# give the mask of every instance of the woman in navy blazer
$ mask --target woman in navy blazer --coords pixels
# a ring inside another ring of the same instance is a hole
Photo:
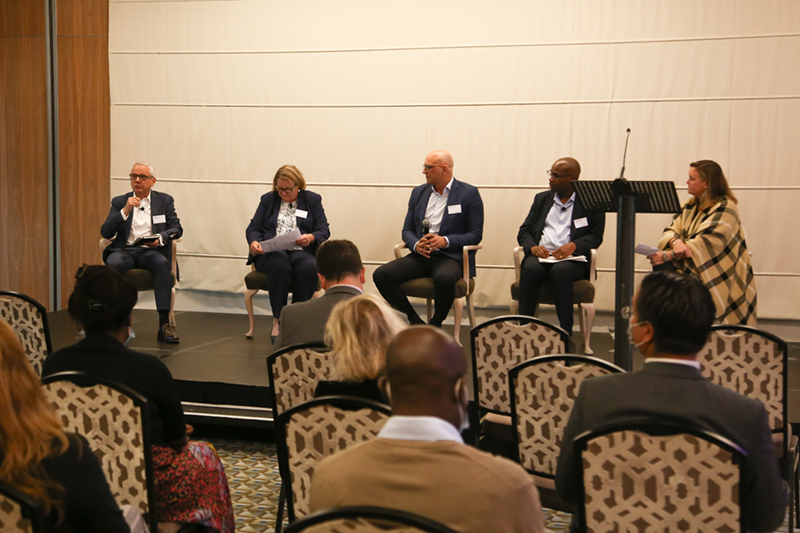
[[[321,196],[308,190],[302,173],[294,165],[283,165],[274,175],[272,191],[262,196],[258,207],[246,231],[246,235],[250,250],[247,264],[255,264],[255,269],[268,275],[268,291],[274,319],[272,333],[273,341],[279,331],[279,319],[282,309],[287,303],[289,291],[293,294],[293,302],[309,301],[318,286],[318,280],[315,259],[316,248],[330,236],[329,225],[322,205]],[[260,242],[288,233],[297,227],[302,234],[295,242],[296,247],[287,251],[263,252]]]

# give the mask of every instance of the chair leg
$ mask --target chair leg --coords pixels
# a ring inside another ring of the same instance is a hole
[[[454,337],[460,345],[460,327],[463,314],[464,298],[456,298],[453,303],[454,313]]]
[[[174,327],[176,326],[174,311],[174,305],[176,296],[176,292],[175,288],[171,288],[171,297],[169,315],[169,320],[170,324]]]
[[[474,304],[473,293],[471,293],[466,296],[469,318],[471,328],[473,328],[476,326],[476,320],[475,315]]]
[[[280,533],[282,529],[284,510],[286,502],[286,493],[285,484],[281,483],[281,487],[278,506],[275,528],[275,533]]]
[[[253,338],[254,334],[254,318],[253,301],[253,297],[258,291],[258,289],[247,289],[245,292],[245,305],[248,313],[250,330],[246,334],[246,338]]]
[[[433,300],[429,298],[427,300],[426,298],[427,308],[426,323],[428,323],[429,324],[433,315],[432,312],[432,304]]]
[[[512,300],[509,306],[510,314],[512,315],[516,315],[518,314],[519,306],[519,302],[516,300]]]
[[[595,315],[594,303],[579,304],[580,327],[584,338],[584,351],[585,355],[592,355],[593,351],[590,346],[590,341]]]

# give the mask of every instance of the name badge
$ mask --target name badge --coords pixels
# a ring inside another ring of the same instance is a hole
[[[575,229],[580,228],[588,226],[588,221],[586,217],[582,217],[584,218],[577,219],[574,221]]]
[[[296,214],[295,212],[296,217],[301,218],[307,218],[308,214],[308,213],[306,210],[296,209]]]
[[[448,214],[458,214],[462,212],[461,210],[461,206],[460,204],[456,204],[454,205],[449,205],[448,208]]]
[[[163,215],[154,215],[152,218],[152,223],[155,224],[166,224],[166,216],[162,214]]]

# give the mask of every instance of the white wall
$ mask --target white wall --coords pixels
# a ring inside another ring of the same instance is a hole
[[[618,175],[626,127],[632,128],[626,175],[629,179],[674,180],[683,200],[688,162],[710,158],[720,162],[737,194],[757,277],[760,317],[800,319],[800,248],[793,232],[794,208],[800,204],[800,151],[794,150],[800,118],[800,1],[792,0],[493,0],[489,1],[303,0],[110,1],[110,51],[112,142],[112,195],[127,191],[130,165],[141,158],[154,164],[158,174],[157,188],[173,195],[186,234],[179,248],[183,289],[242,292],[247,246],[243,231],[279,165],[293,163],[303,171],[311,189],[322,194],[333,237],[354,240],[370,271],[391,258],[391,246],[398,241],[410,189],[423,181],[421,166],[427,151],[444,147],[455,156],[455,177],[480,187],[486,209],[483,250],[478,256],[477,306],[507,306],[516,233],[536,193],[547,187],[545,171],[558,156],[574,156],[583,164],[582,179],[612,179]],[[616,216],[609,215],[601,254],[597,301],[599,309],[613,309]],[[656,244],[669,215],[639,215],[636,241]],[[638,258],[636,267],[649,272],[646,260]]]

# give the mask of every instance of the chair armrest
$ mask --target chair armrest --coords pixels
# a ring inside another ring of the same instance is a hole
[[[401,250],[407,248],[407,246],[405,243],[401,243],[394,246],[394,251],[395,259],[399,259],[401,256]]]
[[[596,281],[597,277],[596,265],[597,261],[597,249],[591,249],[589,281],[594,285]]]
[[[468,251],[476,251],[482,249],[483,245],[479,244],[477,245],[468,245],[464,246],[462,251],[463,255],[463,278],[466,283],[469,288],[469,256]]]
[[[104,238],[100,238],[99,243],[100,250],[102,253],[107,246],[111,244],[112,240]]]
[[[171,272],[176,279],[177,280],[176,274],[177,270],[177,244],[182,239],[178,238],[179,239],[171,239],[172,253]]]
[[[515,273],[515,282],[518,283],[521,277],[521,265],[524,255],[524,248],[521,246],[516,246],[513,250],[513,257]]]

